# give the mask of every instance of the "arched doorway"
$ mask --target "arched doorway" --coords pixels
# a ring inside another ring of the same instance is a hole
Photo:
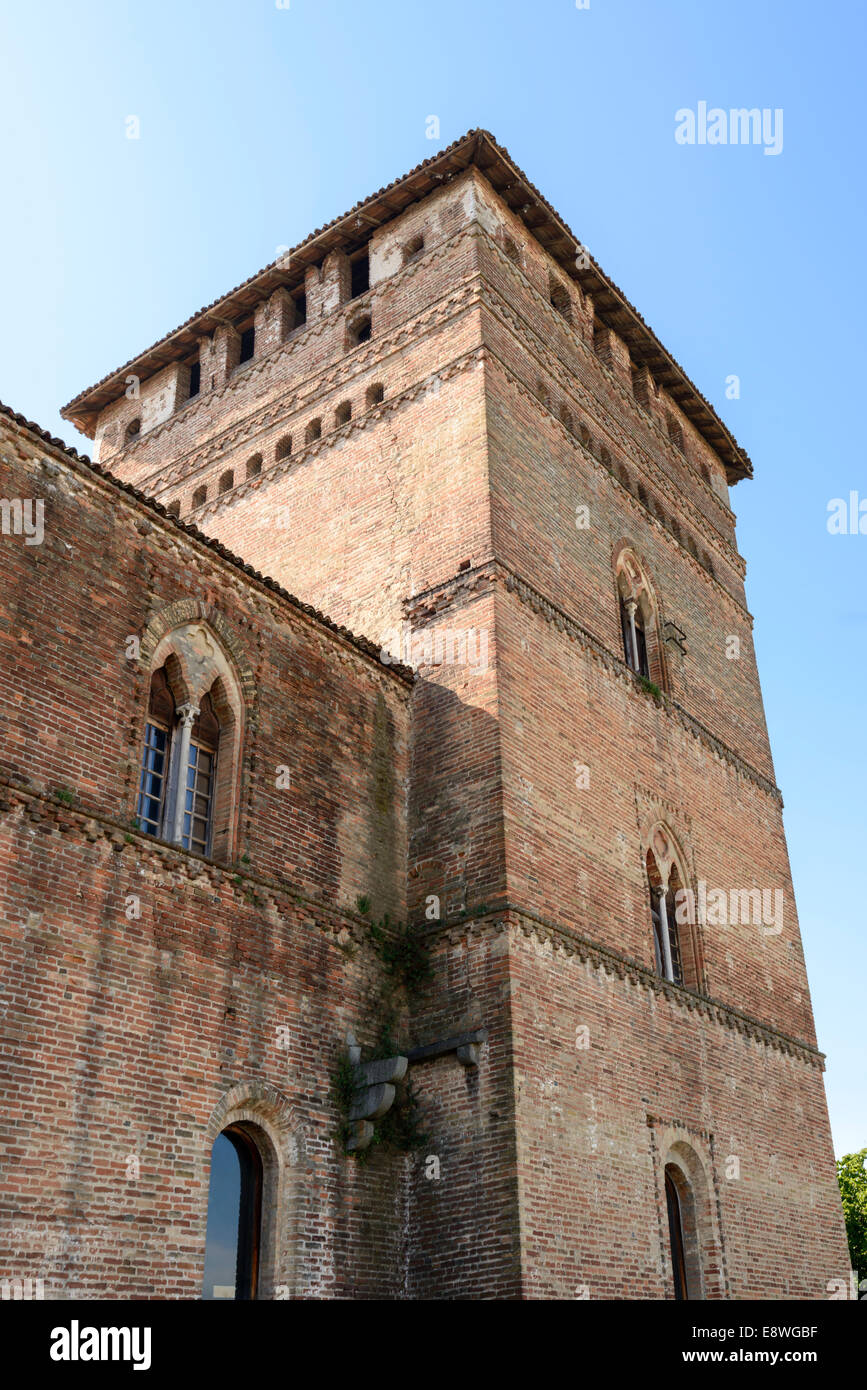
[[[684,1301],[688,1299],[684,1244],[683,1222],[679,1195],[670,1171],[665,1171],[665,1187],[675,1300]]]
[[[252,1300],[257,1297],[261,1259],[263,1163],[261,1153],[252,1133],[253,1126],[229,1125],[217,1135],[212,1149],[203,1286],[203,1300],[221,1299]]]
[[[679,1301],[703,1300],[705,1296],[702,1266],[701,1234],[699,1228],[695,1191],[679,1160],[666,1162],[664,1173],[664,1180],[674,1298]]]

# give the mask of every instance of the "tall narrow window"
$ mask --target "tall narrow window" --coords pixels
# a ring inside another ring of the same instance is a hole
[[[250,327],[241,332],[241,339],[239,357],[239,365],[251,360],[254,356],[255,350],[255,331],[254,327]]]
[[[162,837],[166,803],[168,763],[172,728],[175,717],[175,701],[164,669],[160,669],[153,676],[145,735],[136,813],[140,829],[146,834]]]
[[[622,633],[625,657],[628,665],[638,674],[648,679],[650,674],[648,661],[646,635],[644,621],[640,606],[635,599],[621,599],[620,604]]]
[[[369,288],[369,258],[366,253],[351,262],[351,297],[354,298],[366,292]]]
[[[673,1276],[674,1296],[676,1301],[686,1301],[688,1297],[682,1212],[679,1194],[670,1173],[666,1169],[665,1176],[665,1186]]]
[[[263,1168],[261,1155],[251,1136],[239,1125],[230,1125],[217,1136],[212,1150],[203,1287],[203,1299],[253,1300],[257,1297],[260,1269]]]
[[[651,883],[651,916],[654,933],[655,957],[657,973],[664,978],[678,984],[683,984],[683,975],[678,933],[675,916],[676,906],[672,888],[664,895]]]
[[[198,361],[190,366],[189,399],[199,395],[201,382],[201,366]]]
[[[205,695],[202,700],[200,712],[192,727],[187,764],[184,781],[184,806],[181,841],[183,847],[207,856],[210,847],[213,797],[219,727],[209,696]]]
[[[140,827],[147,834],[157,836],[161,834],[162,815],[165,793],[165,781],[168,747],[168,729],[149,720],[146,726],[144,751],[137,808],[137,815]]]

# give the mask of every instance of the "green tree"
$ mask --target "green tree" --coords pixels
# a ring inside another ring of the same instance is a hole
[[[859,1279],[867,1279],[867,1147],[858,1152],[843,1156],[837,1163],[838,1176],[852,1268],[858,1272]]]

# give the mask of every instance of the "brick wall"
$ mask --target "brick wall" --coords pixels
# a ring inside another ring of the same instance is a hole
[[[480,1025],[488,1030],[477,1070],[447,1056],[412,1067],[429,1149],[406,1163],[392,1209],[387,1170],[320,1177],[332,1205],[314,1237],[299,1216],[295,1251],[314,1243],[327,1269],[310,1276],[307,1291],[337,1288],[344,1251],[364,1249],[359,1291],[383,1288],[375,1240],[399,1263],[404,1296],[669,1297],[662,1169],[681,1163],[695,1193],[694,1232],[707,1297],[822,1297],[826,1279],[843,1275],[847,1258],[810,1004],[725,468],[676,397],[631,358],[627,343],[473,166],[372,234],[369,291],[351,300],[349,262],[339,251],[306,272],[307,322],[300,327],[286,302],[258,307],[256,358],[238,366],[229,330],[215,332],[200,396],[162,417],[163,381],[141,384],[150,406],[139,439],[121,448],[129,401],[107,406],[96,427],[102,459],[301,597],[380,645],[409,642],[420,668],[406,728],[403,690],[371,663],[342,652],[336,681],[332,637],[297,657],[280,619],[269,626],[241,575],[231,605],[247,611],[235,624],[256,683],[281,691],[256,722],[257,757],[290,761],[296,709],[308,740],[309,819],[277,802],[255,775],[243,794],[252,862],[275,876],[288,852],[304,890],[339,912],[374,861],[400,898],[386,867],[405,863],[407,910],[431,943],[435,976],[404,1025],[416,1046]],[[689,885],[783,892],[782,931],[735,925],[690,928],[693,973],[682,990],[655,975],[645,856],[659,821],[674,840]],[[213,601],[211,571],[188,573],[168,543],[123,546],[104,515],[97,528],[105,578],[146,622],[150,593]],[[623,662],[616,565],[631,550],[653,587],[651,646],[660,698],[644,690]],[[124,754],[103,742],[89,791],[115,797],[140,731],[130,728]],[[128,615],[106,599],[87,633],[97,651],[116,651]],[[346,980],[346,1012],[372,988],[361,953]],[[315,994],[322,1039],[335,1037],[331,987]],[[454,655],[454,640],[484,633],[485,658]],[[371,340],[353,343],[359,313],[371,316]],[[305,999],[293,974],[280,1008]],[[126,709],[130,698],[118,673],[113,702]],[[405,832],[396,808],[406,794]]]
[[[0,634],[4,670],[0,839],[5,1018],[3,1264],[44,1278],[48,1297],[200,1297],[211,1143],[226,1121],[246,1117],[266,1132],[277,1156],[278,1188],[266,1184],[266,1224],[275,1238],[262,1272],[264,1294],[283,1284],[292,1296],[382,1296],[394,1291],[402,1251],[399,1206],[404,1160],[378,1153],[363,1171],[343,1157],[329,1083],[350,1028],[364,1045],[374,1045],[382,966],[354,904],[369,894],[376,913],[404,914],[409,683],[371,655],[28,431],[4,425],[0,434],[4,496],[45,499],[45,541],[29,547],[22,536],[3,535],[5,578]],[[235,662],[246,700],[236,854],[224,866],[144,836],[132,824],[148,682],[143,662],[127,661],[125,643],[192,613]],[[277,763],[291,770],[289,790],[274,786]],[[139,1161],[138,1177],[127,1177],[130,1157]]]

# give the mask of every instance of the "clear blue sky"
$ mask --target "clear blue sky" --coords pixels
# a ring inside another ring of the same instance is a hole
[[[598,259],[721,413],[754,461],[757,479],[733,489],[758,655],[792,862],[837,1151],[867,1146],[865,1079],[865,684],[867,536],[830,536],[825,528],[828,499],[867,489],[860,403],[864,396],[864,62],[867,7],[855,0],[595,0],[583,11],[572,0],[294,1],[284,10],[270,0],[150,0],[145,4],[44,1],[3,7],[0,48],[3,333],[0,337],[0,398],[87,452],[91,447],[57,416],[63,403],[306,235],[475,125],[490,128]],[[721,107],[783,108],[783,151],[772,157],[755,147],[677,145],[674,112],[702,101]],[[729,373],[741,378],[741,400],[724,397]],[[424,138],[429,114],[441,120],[441,141]],[[125,119],[140,118],[140,140],[127,140]]]

